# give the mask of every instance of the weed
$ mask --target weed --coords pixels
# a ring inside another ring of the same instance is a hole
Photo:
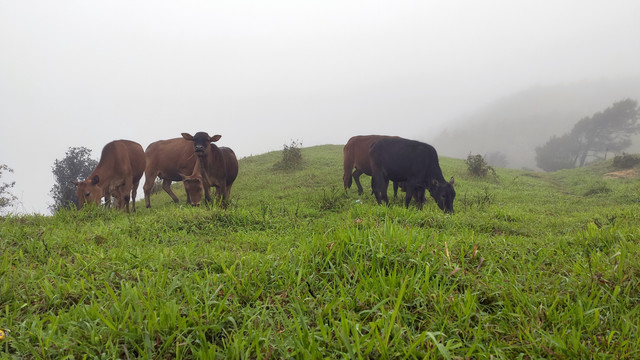
[[[465,162],[467,165],[467,169],[469,173],[473,176],[480,177],[486,177],[487,175],[491,175],[496,178],[497,176],[495,169],[487,163],[483,156],[478,154],[474,155],[469,154]]]
[[[614,157],[612,165],[616,169],[629,169],[639,164],[640,164],[640,155],[634,154],[629,154],[623,153]]]
[[[289,171],[298,170],[302,169],[303,163],[303,159],[301,149],[302,144],[300,141],[296,141],[292,140],[290,145],[285,144],[282,153],[282,159],[272,167],[276,170],[282,170]]]
[[[590,196],[610,193],[612,191],[611,189],[605,182],[601,181],[595,181],[595,182],[588,184],[587,188],[584,192],[583,196]]]

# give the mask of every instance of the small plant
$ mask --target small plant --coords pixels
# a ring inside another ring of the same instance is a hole
[[[484,157],[478,154],[474,155],[469,154],[465,162],[467,164],[467,168],[469,172],[472,176],[481,177],[485,177],[489,174],[494,175],[492,176],[497,176],[494,168],[488,164]]]
[[[14,182],[0,184],[0,210],[1,210],[12,205],[13,202],[18,198],[9,191],[15,184],[15,180]],[[3,171],[6,171],[12,174],[13,170],[4,164],[0,164],[0,178],[2,177]]]
[[[274,164],[274,170],[284,170],[289,171],[302,169],[303,165],[303,159],[301,149],[302,144],[300,141],[296,141],[292,140],[290,145],[285,144],[282,153],[283,156],[281,161]]]
[[[589,184],[587,189],[584,193],[584,196],[589,196],[601,194],[606,194],[611,192],[612,191],[610,187],[605,183],[601,181],[597,181],[590,184]]]
[[[341,209],[345,204],[345,199],[344,192],[339,190],[335,187],[328,191],[324,189],[321,197],[320,195],[317,200],[320,210],[336,211]]]
[[[491,193],[489,189],[485,188],[483,193],[464,194],[460,201],[466,208],[470,208],[475,207],[482,209],[489,206],[493,203],[495,198],[495,194]]]
[[[617,169],[628,169],[633,167],[640,163],[640,155],[622,153],[622,154],[614,157],[613,162],[613,167]]]

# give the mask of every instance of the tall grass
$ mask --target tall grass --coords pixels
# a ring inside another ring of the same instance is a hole
[[[0,343],[2,358],[67,358],[249,358],[264,359],[291,358],[639,358],[640,288],[640,217],[637,210],[640,187],[635,180],[603,180],[603,170],[579,170],[545,174],[496,169],[498,179],[481,179],[468,176],[464,160],[441,159],[445,176],[456,176],[456,214],[443,214],[431,200],[423,210],[405,209],[398,198],[389,207],[377,206],[371,194],[357,195],[355,189],[341,190],[341,146],[302,148],[306,167],[296,172],[272,171],[272,167],[282,156],[277,152],[242,159],[229,208],[206,207],[194,208],[173,204],[165,194],[154,195],[153,208],[127,214],[91,206],[81,211],[62,211],[53,216],[13,216],[0,218],[0,327],[9,333]],[[609,191],[586,194],[587,190],[604,184]]]

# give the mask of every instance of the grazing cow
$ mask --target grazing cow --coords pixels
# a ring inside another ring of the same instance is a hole
[[[85,203],[94,203],[99,204],[102,197],[109,197],[113,196],[116,200],[116,207],[129,212],[129,200],[133,200],[133,211],[135,211],[135,199],[139,182],[144,172],[146,160],[144,152],[140,144],[127,140],[117,140],[109,143],[103,148],[100,160],[96,168],[85,181],[73,183],[77,186],[78,209],[82,208]]]
[[[192,142],[186,140],[182,138],[176,138],[167,140],[160,140],[150,144],[146,149],[145,154],[147,163],[145,171],[145,183],[143,187],[146,207],[150,209],[150,194],[155,182],[156,176],[163,180],[162,187],[176,204],[180,201],[170,188],[173,181],[183,181],[185,174],[193,174],[197,164],[197,158],[195,154]],[[187,192],[187,203],[190,204],[189,192]]]
[[[362,187],[359,179],[361,174],[372,175],[369,153],[370,146],[376,141],[390,136],[376,135],[362,135],[351,137],[343,149],[343,170],[344,168],[343,180],[345,189],[351,188],[353,178],[354,179],[358,189],[359,196],[363,193],[363,187]],[[397,192],[399,184],[394,181],[394,197],[397,196]],[[351,172],[355,167],[355,171]]]
[[[199,206],[201,202],[203,194],[202,176],[200,175],[199,171],[195,174],[183,177],[183,181],[186,193],[191,205],[195,206]]]
[[[232,185],[237,176],[238,170],[238,163],[234,152],[230,148],[222,147],[218,147],[213,143],[220,139],[222,135],[215,135],[211,137],[205,132],[199,132],[192,136],[187,133],[182,133],[183,138],[189,141],[193,142],[193,148],[198,158],[198,162],[200,166],[200,173],[205,195],[205,201],[211,202],[210,187],[216,187],[216,195],[222,202],[222,206],[226,208]],[[196,174],[195,170],[192,174]]]
[[[430,145],[421,142],[399,138],[383,138],[372,144],[369,152],[371,159],[373,176],[372,186],[376,199],[379,204],[383,201],[388,204],[387,189],[389,180],[404,182],[406,191],[405,206],[408,207],[412,197],[416,200],[418,208],[422,208],[425,198],[424,194],[427,189],[440,208],[446,212],[453,212],[453,201],[455,197],[454,182],[453,176],[448,183],[444,178],[439,163],[436,150]]]

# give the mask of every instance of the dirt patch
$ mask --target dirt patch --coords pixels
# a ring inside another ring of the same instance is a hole
[[[638,177],[638,170],[636,169],[625,169],[627,170],[622,170],[614,172],[611,172],[604,175],[605,178],[621,178],[625,179],[634,178]]]

